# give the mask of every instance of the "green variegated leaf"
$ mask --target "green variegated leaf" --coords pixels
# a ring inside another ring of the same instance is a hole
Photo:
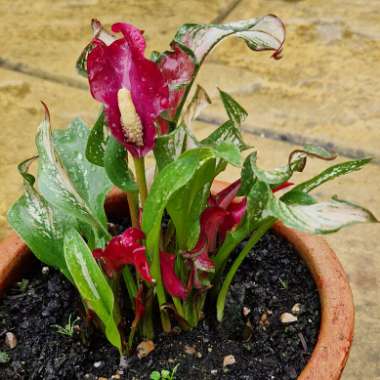
[[[19,170],[24,179],[24,185],[25,193],[12,206],[8,212],[8,222],[28,246],[36,257],[42,262],[58,269],[69,279],[72,279],[67,269],[63,254],[63,236],[66,229],[78,226],[75,219],[51,207],[48,203],[36,190],[33,186],[34,178],[31,174],[27,173],[28,167],[31,162],[34,158],[22,162],[19,166]]]
[[[176,238],[178,243],[178,247],[183,250],[191,250],[195,245],[199,235],[200,227],[200,216],[206,205],[210,192],[211,185],[217,173],[216,168],[216,159],[204,161],[197,171],[195,176],[190,180],[188,184],[178,190],[169,200],[167,206],[167,210],[174,224],[176,231]]]
[[[325,170],[318,175],[294,187],[291,191],[287,193],[283,196],[282,200],[286,201],[286,200],[293,192],[297,192],[301,191],[307,193],[311,191],[317,187],[323,184],[340,176],[348,174],[352,172],[360,170],[364,165],[368,164],[371,160],[369,157],[364,159],[354,160],[344,162],[330,167]]]
[[[252,186],[246,194],[247,200],[247,206],[244,218],[236,229],[228,233],[214,260],[216,264],[216,271],[218,274],[224,266],[231,253],[238,245],[242,241],[251,234],[256,224],[260,221],[263,212],[266,206],[270,191],[268,185],[260,181],[255,181]]]
[[[159,170],[161,170],[170,163],[180,156],[182,152],[185,143],[186,133],[186,126],[182,125],[175,129],[171,132],[167,134],[159,136],[156,139],[154,150],[154,154],[156,161]]]
[[[93,256],[92,253],[79,233],[76,230],[72,229],[65,233],[64,240],[64,256],[68,269],[77,288],[81,296],[86,302],[90,309],[94,311],[103,324],[106,336],[112,345],[122,351],[121,338],[118,330],[119,318],[116,308],[114,294],[106,278]]]
[[[46,113],[45,119],[40,125],[36,139],[36,143],[39,154],[38,181],[38,188],[45,199],[54,206],[84,222],[89,224],[99,232],[108,235],[104,207],[104,201],[106,194],[112,185],[105,174],[104,169],[93,165],[86,160],[84,151],[89,132],[82,122],[77,119],[66,129],[55,131],[53,140],[48,113]]]
[[[295,171],[302,171],[305,165],[306,156],[303,154],[292,155],[290,163],[274,170],[263,170],[258,167],[256,162],[257,160],[257,153],[253,151],[246,159],[244,163],[241,175],[242,181],[238,194],[243,195],[247,193],[257,179],[269,185],[273,188],[280,185],[289,180]]]
[[[329,201],[317,203],[309,205],[289,205],[272,196],[268,203],[267,214],[281,220],[287,226],[306,232],[320,234],[324,234],[334,232],[344,227],[352,224],[361,223],[378,222],[372,213],[358,205],[337,199],[336,198]]]
[[[88,54],[91,50],[93,46],[91,42],[90,44],[86,45],[86,46],[81,53],[76,62],[76,64],[75,66],[79,75],[80,75],[87,78],[88,74],[87,73],[87,58]]]
[[[29,183],[29,185],[33,186],[35,182],[35,177],[27,171],[29,171],[30,164],[31,165],[38,157],[39,156],[34,156],[30,158],[25,160],[18,165],[17,167],[19,172],[23,178],[23,179]]]
[[[109,136],[105,122],[105,115],[103,111],[102,111],[99,116],[92,129],[88,137],[85,154],[88,161],[96,165],[100,166],[104,166],[104,157],[106,145],[108,140]]]
[[[173,41],[178,44],[184,49],[192,53],[196,63],[201,63],[209,52],[224,38],[233,36],[243,39],[247,44],[249,48],[256,51],[267,50],[274,50],[279,55],[281,51],[285,37],[285,29],[283,24],[276,16],[268,15],[260,18],[245,20],[223,24],[184,24],[178,31]]]
[[[240,130],[239,130],[230,119],[223,124],[219,127],[206,138],[199,142],[203,145],[213,145],[211,146],[217,145],[223,142],[231,143],[235,145],[242,151],[249,149],[250,147],[244,143]]]
[[[228,94],[225,92],[219,89],[219,93],[229,118],[233,123],[235,127],[240,127],[240,126],[246,118],[248,115],[247,111],[235,100]]]
[[[166,300],[165,292],[160,281],[161,277],[159,257],[159,245],[161,221],[164,211],[171,197],[180,189],[187,185],[193,178],[201,167],[211,160],[215,160],[215,156],[212,148],[197,148],[184,153],[174,161],[163,168],[157,175],[154,180],[147,198],[145,202],[142,219],[142,228],[146,237],[146,242],[147,252],[152,261],[151,270],[152,276],[158,281],[157,292],[160,305],[164,304]]]
[[[334,160],[337,156],[335,153],[331,152],[323,147],[310,144],[306,144],[303,148],[302,150],[308,154],[308,155],[317,157],[326,160]]]
[[[121,144],[114,138],[111,135],[108,140],[104,157],[104,167],[109,178],[115,186],[127,192],[134,192],[138,191],[138,187],[134,179],[133,173],[129,168],[127,158],[128,158],[126,148]]]
[[[291,204],[308,205],[317,203],[317,201],[309,194],[305,192],[297,190],[295,191],[291,190],[284,194],[281,198],[281,200],[287,204]]]
[[[216,158],[218,158],[226,163],[228,163],[234,166],[239,167],[241,166],[241,159],[240,152],[239,148],[232,143],[226,142],[222,142],[218,144],[216,144],[212,147],[215,153]],[[220,162],[221,166],[218,165],[216,166],[221,168],[218,172],[224,170],[223,162]]]

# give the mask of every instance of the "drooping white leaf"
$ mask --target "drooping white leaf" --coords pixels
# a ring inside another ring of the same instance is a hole
[[[310,233],[323,234],[334,232],[348,225],[359,223],[372,223],[378,221],[371,212],[362,207],[349,202],[336,199],[309,205],[288,205],[280,200],[272,196],[268,203],[268,207],[266,211],[269,216],[273,216],[279,219],[286,225],[293,228]]]
[[[247,44],[249,48],[256,51],[269,50],[275,50],[274,57],[279,58],[285,37],[285,29],[284,25],[280,19],[273,15],[268,15],[263,17],[216,25],[210,24],[184,24],[178,31],[174,39],[180,46],[192,52],[196,63],[201,63],[205,57],[216,44],[226,37],[233,36],[243,39]]]

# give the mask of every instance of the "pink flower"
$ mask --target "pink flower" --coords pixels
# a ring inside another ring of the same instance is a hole
[[[176,255],[164,252],[160,252],[160,257],[161,273],[164,286],[167,292],[171,295],[182,299],[186,299],[187,295],[187,291],[181,281],[178,277],[175,272],[175,265]]]
[[[102,31],[98,22],[99,31],[92,42],[93,49],[88,53],[87,62],[87,69],[90,87],[93,97],[104,105],[107,123],[114,137],[122,143],[134,157],[142,157],[153,148],[156,134],[155,120],[169,105],[169,94],[166,80],[155,63],[144,57],[145,41],[141,31],[132,25],[124,23],[117,23],[112,26],[112,31],[116,33],[121,32],[124,37],[114,40],[108,36],[102,39]]]
[[[150,274],[149,266],[146,258],[145,247],[142,246],[139,241],[144,238],[143,232],[135,228],[128,228],[123,233],[112,238],[104,249],[97,249],[93,251],[94,257],[102,262],[104,269],[108,276],[112,277],[114,273],[119,271],[126,265],[134,265],[137,271],[143,279],[152,284],[153,280]]]

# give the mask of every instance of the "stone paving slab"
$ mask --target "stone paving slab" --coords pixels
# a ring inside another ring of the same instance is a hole
[[[110,1],[104,0],[62,0],[14,1],[0,0],[0,13],[4,21],[0,25],[0,57],[15,62],[19,62],[55,74],[78,79],[74,64],[81,51],[91,39],[90,22],[92,18],[99,18],[107,28],[114,22],[123,21],[132,23],[145,31],[148,51],[155,50],[162,51],[168,49],[171,40],[179,26],[186,22],[209,22],[216,18],[226,10],[232,1],[224,0],[203,1],[199,0],[186,1],[164,0],[125,1],[121,0]]]

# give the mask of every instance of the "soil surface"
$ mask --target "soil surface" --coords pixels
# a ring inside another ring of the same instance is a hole
[[[0,365],[0,379],[42,379],[46,380],[111,378],[132,380],[149,379],[152,370],[170,369],[179,364],[175,379],[187,379],[195,377],[201,380],[216,379],[268,380],[273,379],[295,379],[308,361],[316,341],[320,322],[320,307],[318,293],[308,270],[293,248],[283,238],[269,232],[259,243],[240,268],[230,292],[223,325],[218,326],[212,321],[205,320],[193,331],[170,336],[160,335],[155,339],[156,349],[147,358],[140,360],[135,356],[128,359],[126,370],[118,371],[119,355],[98,332],[86,329],[83,323],[78,321],[79,330],[70,338],[58,333],[55,325],[66,325],[70,315],[74,318],[80,314],[80,302],[75,290],[62,275],[53,270],[43,274],[40,267],[37,275],[10,289],[0,304],[0,351],[9,354],[9,362]],[[296,303],[299,310],[296,323],[284,324],[279,320],[283,312],[291,313]],[[13,332],[17,338],[17,346],[11,350],[4,344],[5,332]],[[235,363],[223,369],[223,361],[226,355],[233,355]],[[249,315],[243,320],[242,307]]]

